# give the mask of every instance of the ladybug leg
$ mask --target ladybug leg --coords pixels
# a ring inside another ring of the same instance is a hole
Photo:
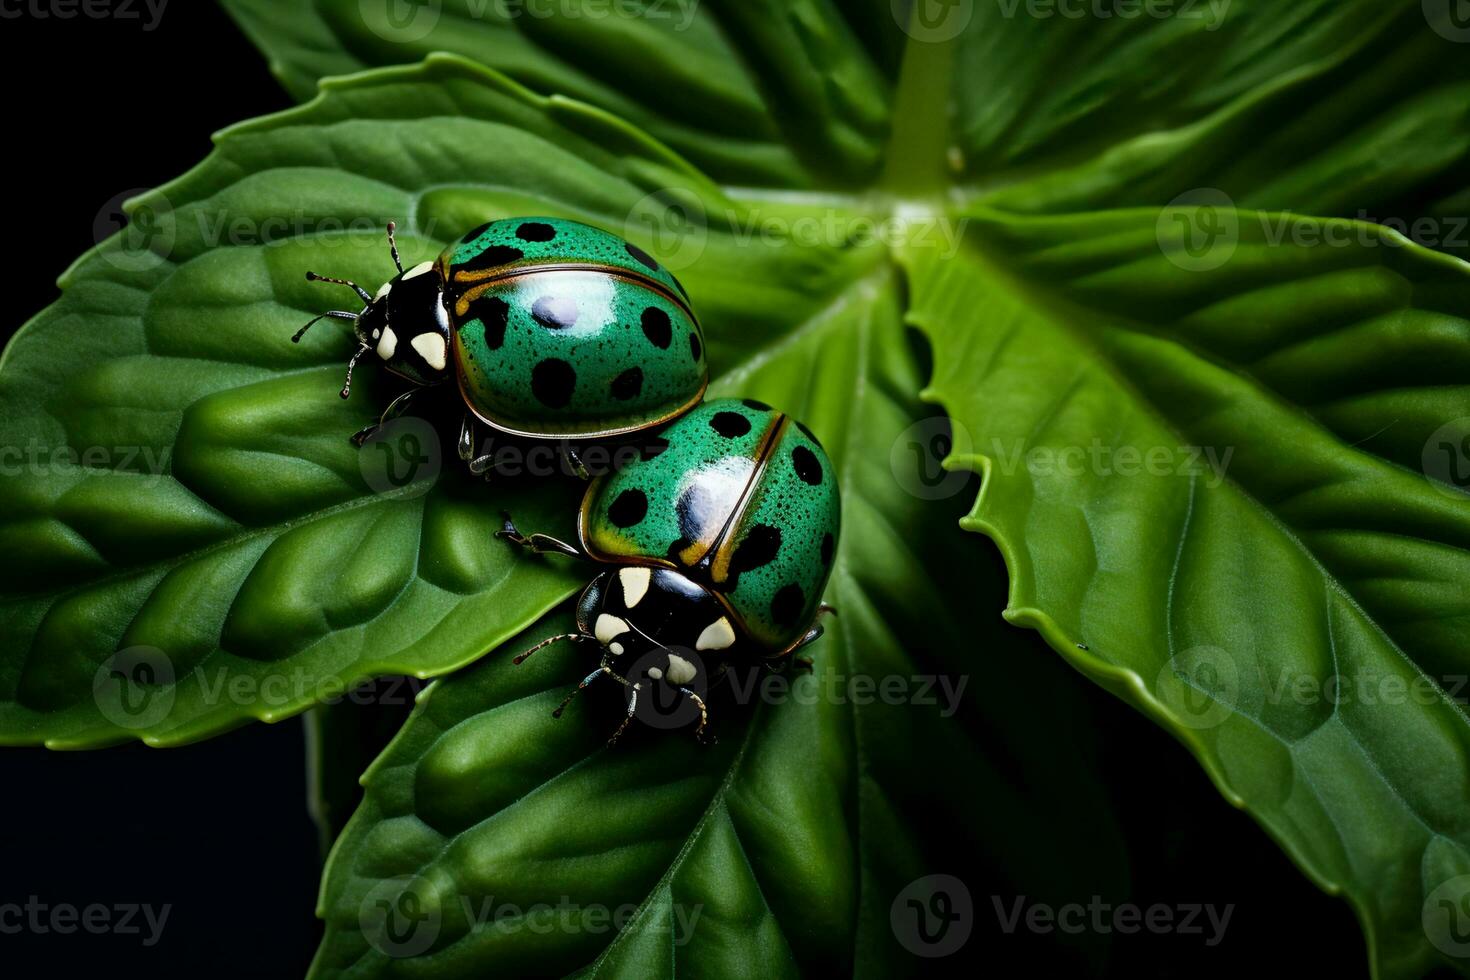
[[[600,677],[604,675],[625,685],[630,683],[612,670],[605,652],[600,666],[586,677],[566,696],[552,713],[553,718],[559,718],[570,703],[580,692]],[[578,634],[579,639],[587,639]]]
[[[708,723],[708,711],[705,701],[696,693],[685,687],[680,687],[679,691],[696,705],[700,712],[700,721],[694,733],[695,738],[703,744],[713,744],[716,739],[712,736],[705,735]]]
[[[630,696],[627,711],[624,718],[608,740],[607,744],[610,748],[616,743],[631,723],[635,715],[638,700],[638,696],[641,686],[637,683],[630,683],[623,679],[624,683],[630,687]]]
[[[822,602],[819,606],[811,627],[801,639],[787,654],[792,654],[813,642],[823,635],[824,629],[820,622],[822,617],[829,614],[836,615],[838,610],[826,602]],[[814,664],[809,658],[792,656],[792,661],[799,667],[806,670],[811,670]]]
[[[472,475],[479,476],[483,475],[488,482],[493,468],[493,455],[489,453],[482,455],[476,455],[476,439],[473,418],[467,413],[463,419],[457,448],[460,458],[466,462]]]
[[[576,450],[569,443],[560,443],[560,451],[567,468],[579,478],[585,481],[590,480],[590,474],[585,464]]]
[[[552,717],[559,719],[566,708],[575,697],[579,693],[604,673],[611,673],[605,663],[586,677],[566,696],[552,713]]]
[[[502,512],[503,526],[500,531],[495,532],[496,536],[503,538],[533,554],[557,554],[580,559],[587,557],[578,547],[545,534],[535,533],[528,536],[521,533],[515,525],[508,512]]]
[[[467,412],[463,418],[457,444],[457,451],[460,459],[466,462],[473,460],[475,456],[475,440],[472,416]]]
[[[793,656],[797,651],[813,642],[823,635],[824,629],[820,622],[823,616],[829,614],[836,615],[836,609],[823,601],[819,607],[811,627],[787,654],[796,666],[805,670],[811,670],[814,665],[811,659],[805,657]]]
[[[409,406],[412,398],[421,389],[414,388],[402,393],[390,403],[376,422],[364,427],[352,436],[351,440],[354,445],[360,448],[375,432],[389,421],[404,414]]]

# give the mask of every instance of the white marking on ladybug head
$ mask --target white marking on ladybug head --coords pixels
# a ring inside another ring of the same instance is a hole
[[[663,670],[657,667],[652,667],[648,669],[647,673],[650,678],[656,680],[662,679],[664,675]]]
[[[598,615],[594,628],[594,634],[597,640],[605,646],[611,643],[614,638],[631,630],[627,622],[618,617],[604,613]]]
[[[437,371],[443,371],[446,366],[447,347],[444,338],[437,332],[420,333],[411,339],[411,345],[423,358],[430,367]]]
[[[633,609],[641,600],[648,590],[651,578],[651,569],[644,567],[628,567],[620,570],[619,577],[623,592],[624,603],[627,609]]]
[[[670,652],[668,660],[667,680],[672,684],[681,686],[688,683],[694,679],[697,673],[695,666],[688,660]]]
[[[389,360],[395,355],[397,344],[397,337],[391,327],[385,327],[381,338],[377,346],[376,353],[383,360]]]
[[[434,263],[431,261],[425,261],[415,266],[406,272],[402,274],[401,279],[405,280],[410,279],[423,274],[433,268]]]
[[[608,644],[607,648],[612,655],[619,656],[624,652],[624,647],[619,642],[613,642]]]
[[[695,644],[696,650],[716,650],[725,649],[734,644],[736,638],[734,631],[727,617],[722,616],[702,630]]]
[[[376,302],[380,300],[390,292],[392,285],[392,281],[390,280],[382,284],[374,296],[373,301]]]

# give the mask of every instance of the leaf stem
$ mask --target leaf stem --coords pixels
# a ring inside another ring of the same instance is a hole
[[[924,40],[920,30],[910,30],[892,103],[893,123],[879,188],[893,196],[909,200],[942,197],[950,183],[948,168],[953,98],[952,85],[955,39]],[[910,16],[917,17],[917,8]]]

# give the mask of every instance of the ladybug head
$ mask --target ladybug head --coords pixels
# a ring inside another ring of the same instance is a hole
[[[630,566],[601,574],[588,585],[578,605],[578,625],[583,634],[592,637],[629,672],[680,687],[690,684],[702,671],[705,660],[724,657],[737,642],[737,633],[727,608],[706,589],[673,569]]]
[[[352,320],[358,346],[349,361],[345,383],[340,393],[343,398],[349,397],[353,369],[361,356],[372,350],[389,370],[418,384],[432,384],[448,376],[449,317],[443,301],[443,282],[433,262],[425,262],[405,271],[402,267],[394,238],[394,224],[390,221],[388,228],[390,251],[399,273],[381,286],[375,296],[351,280],[320,276],[308,270],[306,279],[343,285],[354,290],[366,305],[359,313],[339,310],[329,311],[311,320],[292,337],[297,343],[312,325],[324,318]]]

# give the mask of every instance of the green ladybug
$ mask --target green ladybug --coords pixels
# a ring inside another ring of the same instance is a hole
[[[603,675],[624,685],[629,695],[628,713],[612,739],[621,734],[637,711],[639,692],[658,685],[689,700],[699,711],[697,734],[702,737],[709,717],[701,694],[736,662],[778,665],[821,635],[820,617],[831,609],[820,601],[831,570],[840,528],[840,505],[836,474],[818,439],[800,422],[756,400],[721,399],[705,403],[681,417],[647,447],[638,460],[591,483],[580,506],[575,545],[542,534],[522,535],[507,514],[501,535],[532,552],[584,558],[610,566],[586,587],[577,603],[577,632],[550,637],[515,659],[518,664],[536,650],[561,640],[599,645],[601,661],[554,713],[558,716],[577,692]]]
[[[459,440],[460,454],[477,474],[489,469],[492,457],[476,455],[475,423],[507,435],[560,442],[576,463],[567,440],[613,439],[664,425],[700,403],[708,380],[703,335],[682,284],[642,249],[600,229],[569,220],[536,217],[499,220],[479,226],[445,249],[437,259],[403,270],[390,222],[388,229],[390,252],[399,272],[373,295],[354,282],[307,273],[307,279],[347,285],[367,304],[361,312],[329,311],[307,323],[292,338],[295,343],[321,318],[353,320],[358,347],[350,359],[341,398],[350,395],[352,369],[370,351],[389,369],[415,385],[389,405],[379,421],[353,436],[358,445],[387,420],[403,413],[415,392],[454,379],[467,409]]]

